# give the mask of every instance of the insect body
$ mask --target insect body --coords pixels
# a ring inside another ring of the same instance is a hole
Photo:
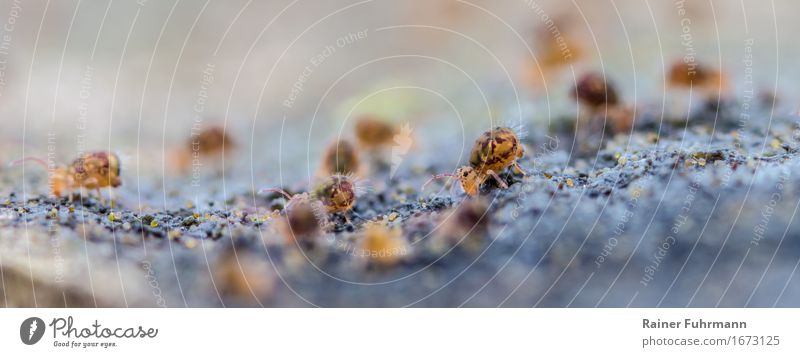
[[[119,157],[114,153],[103,151],[84,153],[67,166],[56,167],[51,174],[49,179],[51,191],[54,196],[60,197],[63,192],[81,188],[92,189],[96,191],[101,200],[100,189],[107,187],[119,187],[122,183],[120,178],[121,166]],[[34,161],[48,168],[48,164],[43,160],[36,158],[26,158],[11,163],[15,165],[25,161]]]
[[[284,215],[279,223],[278,228],[281,233],[286,239],[288,243],[294,243],[305,248],[310,248],[314,246],[315,240],[322,232],[327,225],[327,217],[326,219],[324,208],[320,202],[311,198],[307,193],[291,195],[280,189],[275,188],[262,190],[261,192],[276,192],[281,194],[287,198],[288,202],[285,206]]]
[[[724,74],[719,70],[702,63],[696,62],[687,62],[683,60],[677,60],[670,68],[667,74],[667,83],[673,90],[688,91],[688,95],[684,97],[684,102],[688,100],[688,103],[677,103],[690,108],[693,102],[702,103],[702,110],[717,112],[725,97],[728,93],[728,88],[727,81]],[[689,108],[679,108],[676,112],[680,113]],[[693,97],[700,100],[692,100]],[[675,103],[671,106],[676,107]]]
[[[574,33],[575,27],[572,20],[564,17],[554,19],[545,26],[539,26],[533,32],[536,61],[530,61],[529,70],[531,83],[538,89],[544,89],[545,84],[550,80],[561,75],[568,65],[577,61],[583,57],[584,50],[582,48],[581,38]],[[555,39],[551,32],[553,26],[557,27],[560,31],[560,35]]]
[[[613,106],[619,103],[617,92],[613,84],[607,81],[602,73],[597,73],[591,72],[586,74],[578,80],[573,92],[573,97],[594,109],[604,106]]]
[[[434,240],[445,248],[449,248],[457,245],[461,245],[469,251],[476,251],[482,247],[488,234],[489,218],[488,212],[489,204],[485,199],[479,197],[465,200],[455,208],[451,209],[442,215],[441,227]]]
[[[357,121],[355,125],[355,134],[358,144],[362,147],[368,150],[379,150],[388,146],[392,145],[397,129],[395,126],[382,119],[372,116],[362,116]]]
[[[508,188],[507,184],[501,179],[497,173],[502,171],[509,167],[513,167],[520,172],[525,173],[516,161],[524,155],[524,149],[516,133],[508,127],[497,127],[483,133],[476,141],[471,152],[469,166],[463,166],[456,170],[456,174],[445,174],[435,175],[428,183],[433,180],[445,177],[453,177],[460,182],[462,188],[468,195],[473,196],[477,195],[482,184],[491,177],[497,181],[501,188]]]
[[[272,297],[275,287],[276,279],[275,274],[268,261],[260,257],[244,244],[234,243],[235,245],[223,250],[217,259],[214,266],[215,283],[222,295],[231,301],[227,303],[253,305],[261,304],[262,299],[267,300]]]
[[[189,145],[191,150],[195,150],[203,154],[214,154],[230,148],[234,145],[233,141],[227,134],[223,128],[217,126],[213,126],[197,134],[196,137],[191,140]]]
[[[681,60],[675,62],[670,68],[668,75],[668,82],[671,87],[683,87],[687,88],[692,86],[696,86],[702,88],[715,90],[723,87],[724,82],[722,74],[718,71],[701,64],[688,64]]]
[[[368,261],[376,266],[386,268],[393,266],[402,260],[408,253],[409,248],[405,240],[402,236],[402,230],[399,228],[390,228],[380,223],[370,223],[365,225],[362,235],[361,247],[363,255]]]
[[[356,200],[357,185],[349,176],[343,175],[332,175],[317,185],[312,195],[322,203],[328,213],[343,213],[351,210]]]
[[[174,155],[177,168],[181,171],[185,171],[193,165],[200,166],[200,160],[208,160],[211,164],[216,165],[220,162],[223,156],[231,152],[237,145],[222,126],[212,126],[208,128],[197,132],[193,131],[192,135],[183,148],[178,149]]]
[[[295,241],[306,246],[313,246],[314,239],[329,227],[328,214],[337,213],[345,213],[351,210],[356,201],[357,185],[350,177],[343,175],[332,175],[319,184],[312,193],[306,193],[291,195],[281,189],[275,188],[261,190],[261,192],[275,192],[279,193],[288,199],[284,212],[284,217],[280,224],[279,228],[289,241]]]
[[[622,133],[630,131],[632,129],[634,118],[632,109],[623,105],[616,88],[613,83],[607,80],[603,73],[590,72],[580,78],[573,90],[572,96],[581,103],[589,107],[589,111],[590,117],[583,119],[594,119],[587,125],[582,125],[590,132],[602,130],[603,118],[605,118],[606,124],[612,133]],[[579,133],[586,137],[587,133]],[[582,145],[584,140],[581,137]]]
[[[322,159],[320,172],[325,175],[346,174],[355,174],[359,171],[360,165],[360,161],[358,153],[355,146],[349,140],[338,140],[329,146]]]
[[[390,175],[393,176],[400,165],[403,157],[414,147],[414,143],[411,126],[407,123],[398,126],[386,119],[372,115],[363,115],[357,118],[354,130],[357,148],[363,151],[367,160],[369,170],[374,173],[391,169]]]

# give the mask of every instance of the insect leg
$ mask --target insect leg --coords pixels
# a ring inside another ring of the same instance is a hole
[[[105,200],[99,187],[97,187],[96,186],[95,191],[98,197],[101,204],[101,205],[105,205]]]
[[[352,210],[345,214],[346,217],[348,214],[355,218],[359,219],[365,221],[367,220],[365,219],[361,216]]]
[[[489,175],[495,179],[502,189],[506,189],[509,187],[508,186],[505,181],[503,181],[501,177],[496,173],[492,170],[488,170],[487,173]]]
[[[513,163],[513,168],[519,173],[520,173],[524,176],[528,176],[528,173],[516,162]]]

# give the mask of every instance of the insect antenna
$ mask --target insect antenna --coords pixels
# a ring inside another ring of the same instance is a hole
[[[24,163],[25,162],[29,161],[42,165],[45,169],[49,169],[50,167],[48,163],[43,159],[38,157],[26,157],[24,158],[12,161],[8,163],[8,166],[11,167],[17,166]]]
[[[259,190],[259,193],[279,193],[283,195],[287,200],[291,200],[292,196],[287,193],[287,192],[280,188],[265,188],[267,189],[263,189]]]
[[[447,177],[456,177],[456,175],[448,173],[443,173],[445,174],[440,174],[434,175],[422,186],[421,191],[424,191],[427,186],[427,185],[436,180]]]

